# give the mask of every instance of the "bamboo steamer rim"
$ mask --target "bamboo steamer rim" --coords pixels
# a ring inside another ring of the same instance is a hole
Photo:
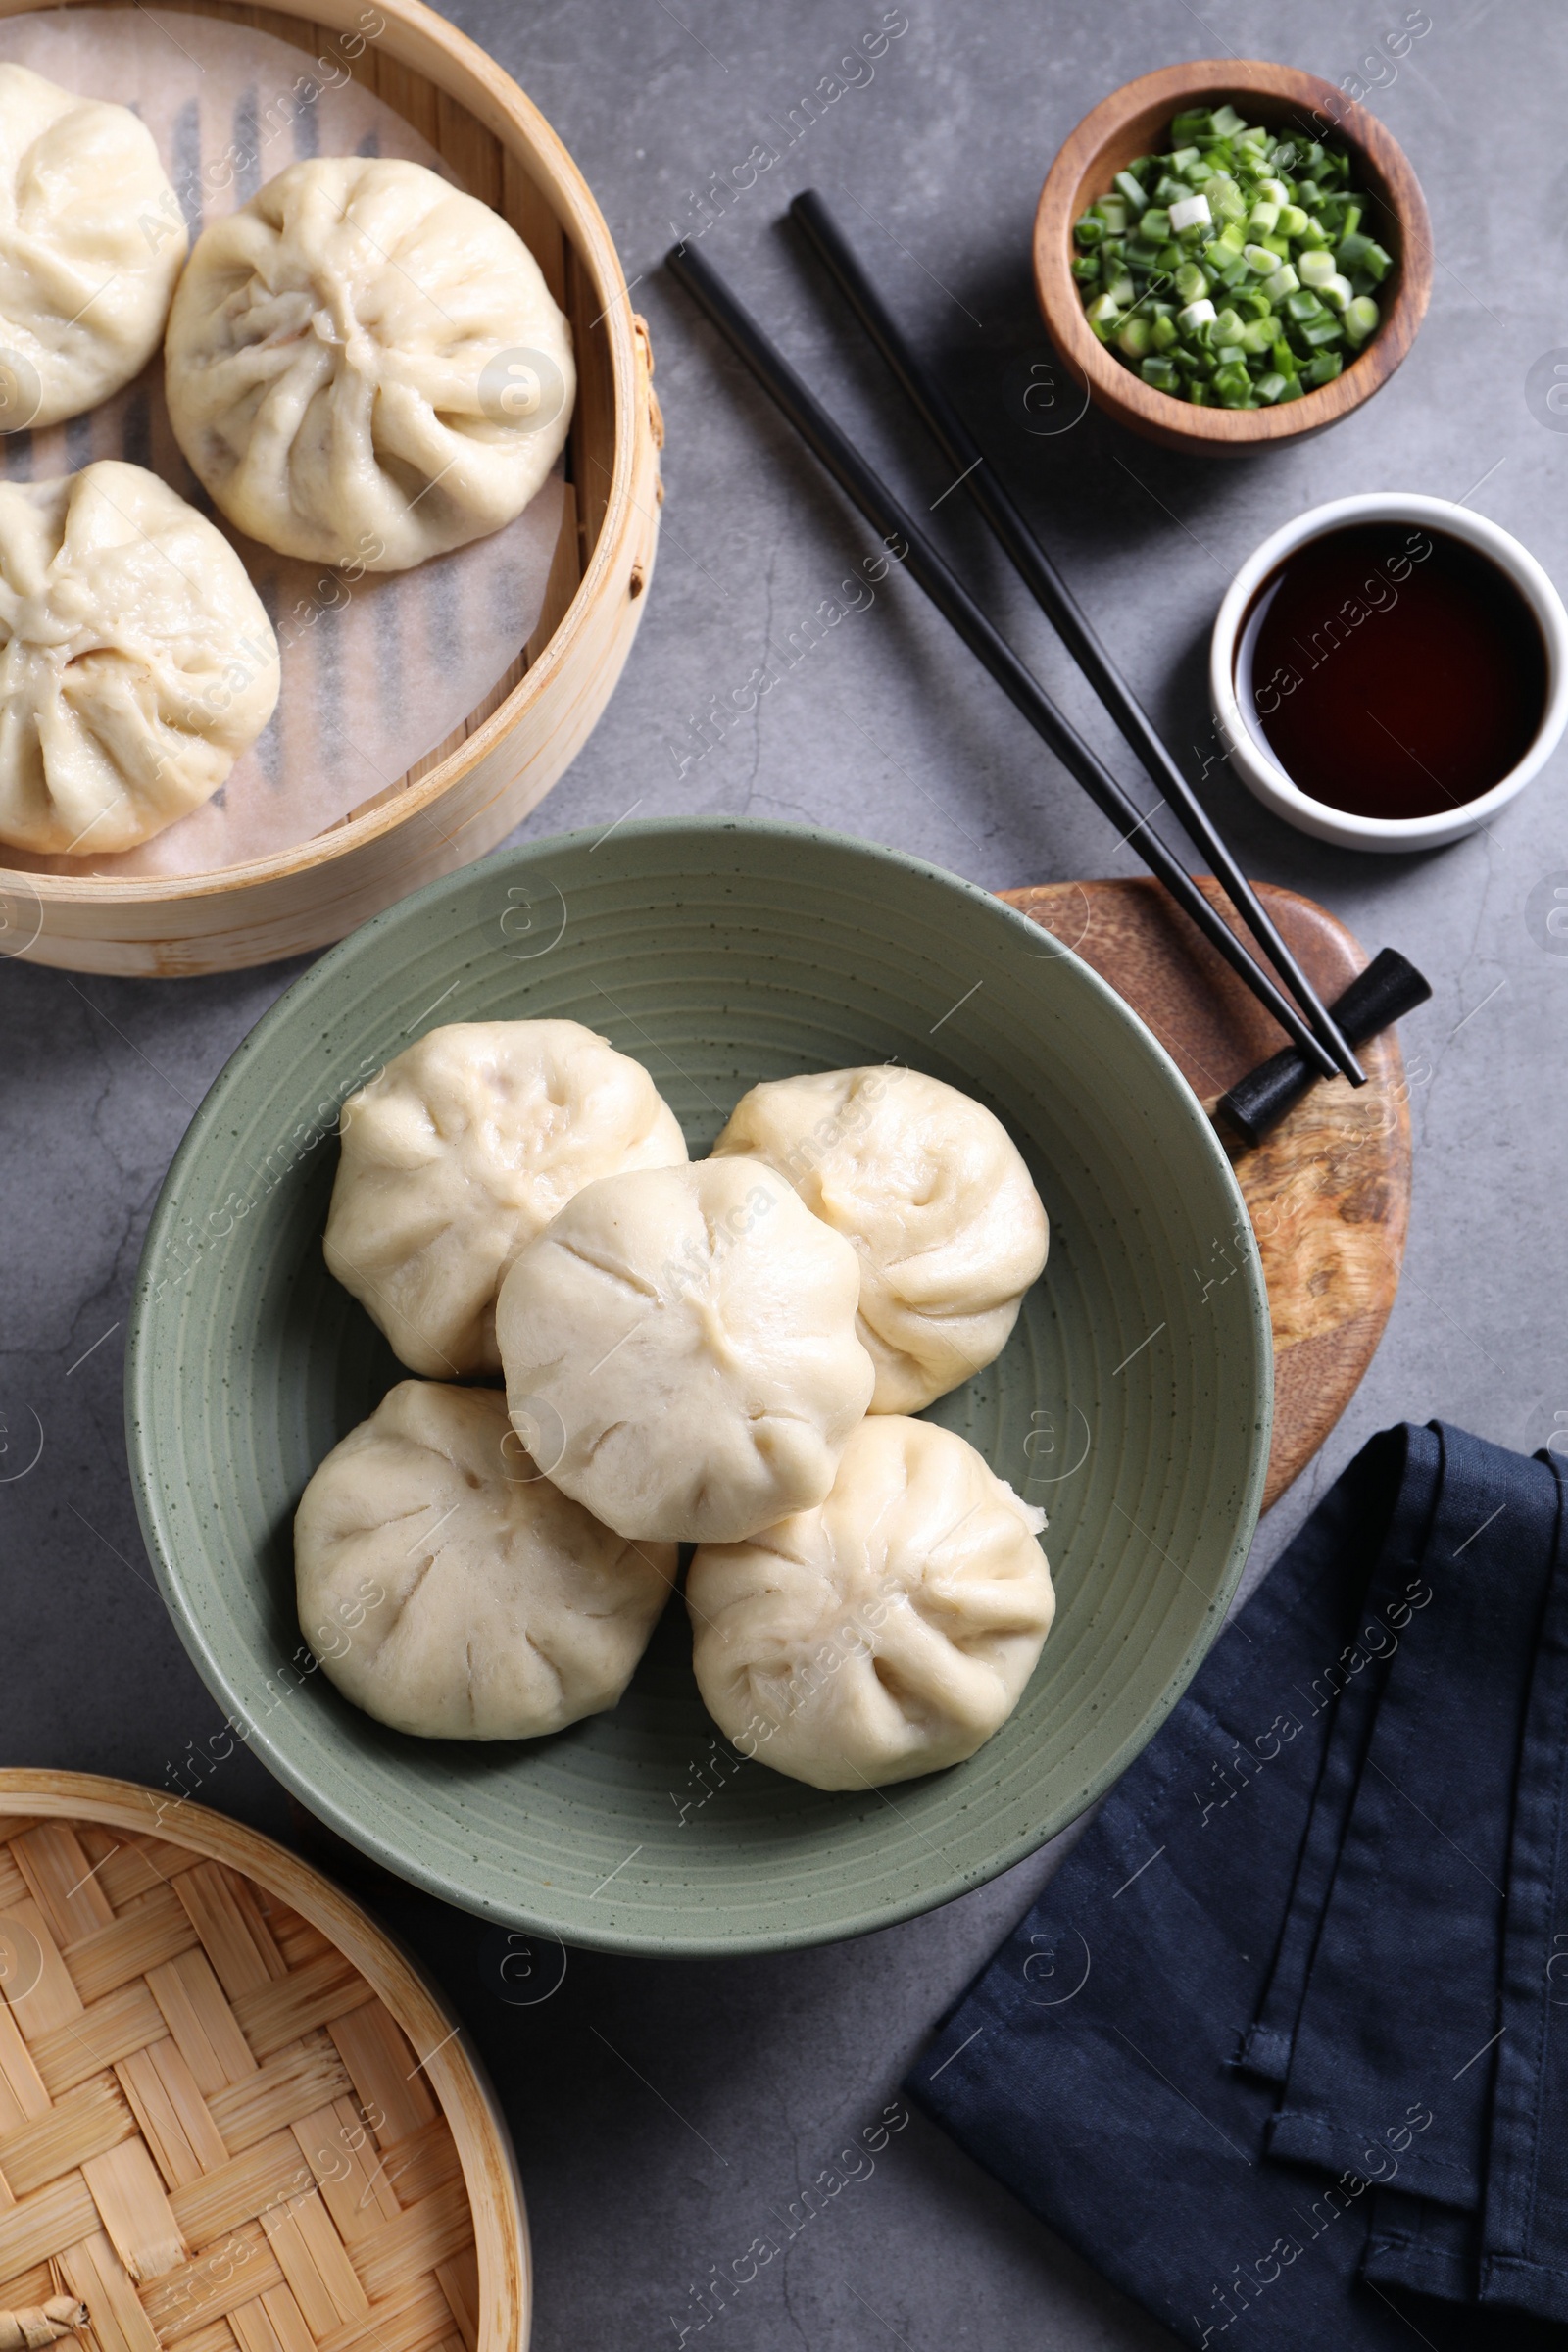
[[[634,317],[612,237],[588,184],[560,136],[515,81],[480,46],[420,0],[371,0],[385,25],[374,45],[432,81],[514,153],[520,147],[603,303],[613,390],[613,457],[603,523],[570,604],[543,650],[502,703],[454,753],[393,798],[287,849],[206,872],[132,876],[58,875],[0,865],[0,880],[12,876],[49,905],[152,906],[220,897],[243,885],[285,881],[389,834],[427,810],[489,754],[559,676],[612,570],[632,506],[639,369],[651,376],[652,357],[642,321]],[[266,0],[270,9],[330,31],[359,31],[364,0]],[[251,13],[236,0],[200,0],[195,13],[245,23]],[[0,20],[55,10],[61,0],[0,0]],[[67,9],[97,4],[97,0],[64,0]]]
[[[526,2352],[532,2318],[532,2264],[524,2200],[510,2138],[493,2094],[464,2046],[464,2028],[416,1965],[357,1902],[312,1866],[262,1833],[187,1799],[173,1799],[142,1784],[93,1774],[34,1768],[0,1768],[0,1834],[7,1819],[85,1822],[195,1852],[255,1882],[318,1930],[364,1978],[417,2050],[428,2050],[422,2069],[454,2137],[474,2228],[482,2295],[478,2352]]]

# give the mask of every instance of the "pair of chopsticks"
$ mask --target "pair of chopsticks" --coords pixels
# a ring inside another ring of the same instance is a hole
[[[672,248],[666,263],[834,479],[887,543],[903,542],[902,564],[1060,760],[1200,930],[1286,1032],[1308,1066],[1326,1078],[1342,1073],[1357,1087],[1366,1077],[1338,1022],[1321,1001],[1059,574],[948,400],[907,343],[817,194],[808,190],[790,209],[1032,595],[1046,613],[1192,840],[1205,852],[1240,916],[1297,1001],[1293,1004],[1211,904],[1120,784],[1058,710],[892,492],[851,443],[710,264],[689,243]]]

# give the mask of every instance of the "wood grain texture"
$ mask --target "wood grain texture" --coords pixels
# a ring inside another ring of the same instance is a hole
[[[532,2304],[526,2226],[509,2139],[452,2018],[423,1980],[356,1905],[295,1857],[247,1829],[172,1796],[90,1776],[0,1771],[0,1878],[10,1965],[0,1988],[0,2308],[20,2308],[67,2287],[91,2307],[83,2352],[526,2352]],[[117,1989],[103,1995],[107,1952]],[[134,1956],[145,1975],[119,1981]]]
[[[1396,1292],[1408,1225],[1412,1159],[1407,1096],[1397,1037],[1389,1031],[1358,1051],[1369,1084],[1355,1091],[1344,1079],[1318,1083],[1281,1125],[1253,1150],[1224,1137],[1259,1247],[1269,1298],[1275,1358],[1275,1420],[1263,1507],[1277,1500],[1317,1451],[1347,1406],[1377,1348]],[[1286,1042],[1270,1016],[1151,879],[1054,884],[999,894],[1091,964],[1143,1018],[1210,1112],[1222,1092]],[[1259,896],[1323,1000],[1332,1003],[1369,959],[1353,936],[1319,905],[1291,892],[1260,883]],[[1210,1264],[1192,1269],[1198,1286],[1228,1280],[1235,1267],[1227,1247],[1215,1244]],[[1199,876],[1200,885],[1223,911],[1228,905],[1215,882]]]
[[[483,856],[534,808],[574,759],[610,700],[639,621],[657,548],[661,440],[647,326],[631,313],[616,248],[586,182],[544,117],[487,54],[418,0],[286,0],[268,10],[217,0],[164,0],[160,15],[202,14],[251,24],[346,68],[421,131],[469,189],[500,209],[530,244],[572,323],[580,389],[566,454],[568,493],[540,626],[502,678],[439,750],[312,841],[211,874],[124,878],[0,871],[7,933],[24,958],[84,971],[177,976],[275,961],[334,941],[416,886]],[[0,19],[25,13],[48,0],[0,0]],[[353,56],[340,45],[374,21],[381,25]],[[94,0],[101,5],[139,7],[139,0]],[[149,17],[148,40],[169,38]]]
[[[1321,431],[1370,398],[1401,364],[1419,328],[1430,297],[1433,270],[1432,227],[1419,182],[1397,143],[1375,116],[1334,85],[1302,71],[1258,61],[1222,58],[1162,69],[1118,88],[1088,115],[1062,145],[1044,183],[1035,220],[1033,252],[1036,291],[1051,340],[1097,405],[1142,436],[1168,448],[1218,457]],[[1332,381],[1286,405],[1250,411],[1199,408],[1149,385],[1102,345],[1088,324],[1079,288],[1070,271],[1073,222],[1135,156],[1162,149],[1174,114],[1227,100],[1271,128],[1298,127],[1308,140],[1333,135],[1350,149],[1368,203],[1368,224],[1394,258],[1395,267],[1379,293],[1381,325],[1364,350]]]

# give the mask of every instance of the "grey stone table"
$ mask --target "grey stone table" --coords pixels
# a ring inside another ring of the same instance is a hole
[[[659,573],[626,676],[596,735],[526,832],[609,824],[628,810],[796,816],[875,836],[992,886],[1137,870],[1003,699],[899,581],[814,642],[761,706],[695,759],[692,720],[806,624],[869,542],[659,269],[705,188],[761,148],[782,155],[709,231],[710,252],[920,509],[948,487],[940,460],[908,430],[777,220],[796,188],[821,187],[969,411],[1193,772],[1252,872],[1322,898],[1371,946],[1397,943],[1434,978],[1435,998],[1406,1027],[1416,1134],[1414,1223],[1403,1288],[1381,1353],[1324,1455],[1260,1531],[1255,1573],[1369,1431],[1437,1412],[1510,1446],[1568,1445],[1568,1374],[1561,1344],[1564,952],[1542,918],[1553,875],[1568,884],[1561,763],[1487,833],[1427,858],[1366,858],[1317,846],[1274,823],[1212,760],[1202,681],[1206,630],[1232,568],[1278,521],[1328,496],[1394,484],[1473,502],[1568,581],[1568,440],[1525,397],[1531,363],[1568,339],[1562,104],[1568,26],[1548,0],[1390,0],[1098,6],[1078,0],[798,0],[788,9],[693,0],[533,5],[459,0],[454,13],[521,81],[567,140],[603,204],[655,340],[670,445]],[[937,1915],[839,1947],[731,1965],[638,1965],[576,1953],[555,1997],[529,2008],[503,2003],[481,1928],[332,1855],[243,1752],[211,1784],[211,1799],[336,1865],[440,1971],[505,2094],[527,2186],[538,2267],[537,2347],[670,2347],[703,2314],[695,2289],[744,2251],[888,2101],[921,2037],[1043,1882],[1049,1853]],[[1405,21],[1429,24],[1372,99],[1426,184],[1440,256],[1432,311],[1412,357],[1379,400],[1321,440],[1223,467],[1170,458],[1089,419],[1056,436],[1032,433],[1018,392],[1042,347],[1026,267],[1033,201],[1060,137],[1110,87],[1160,63],[1226,53],[1283,58],[1340,81]],[[0,967],[3,1049],[0,1759],[165,1779],[218,1721],[153,1589],[129,1495],[120,1417],[122,1322],[145,1218],[188,1117],[225,1058],[298,967],[163,984],[86,980],[14,962]],[[916,2118],[702,2337],[750,2351],[1152,2346],[1170,2341]],[[1030,660],[1099,741],[1107,731],[1032,609],[1024,611],[956,498],[937,518]],[[789,144],[788,113],[862,31],[908,20],[874,68]]]

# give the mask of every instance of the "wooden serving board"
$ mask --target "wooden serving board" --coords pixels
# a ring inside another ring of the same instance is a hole
[[[1342,1079],[1319,1083],[1259,1147],[1250,1149],[1221,1129],[1257,1238],[1269,1298],[1275,1355],[1275,1420],[1263,1507],[1277,1500],[1310,1460],[1340,1418],[1375,1352],[1396,1292],[1408,1222],[1411,1171],[1408,1094],[1397,1037],[1389,1031],[1358,1051],[1369,1084],[1357,1091]],[[1152,880],[1066,882],[1005,891],[999,895],[1087,960],[1144,1019],[1210,1111],[1229,1086],[1287,1042],[1268,1014]],[[1324,1001],[1331,1004],[1369,959],[1355,938],[1321,906],[1294,893],[1265,884],[1256,886],[1279,930]],[[1193,1269],[1199,1284],[1225,1276],[1222,1250],[1212,1266]],[[1200,876],[1200,887],[1225,910],[1218,887]]]

